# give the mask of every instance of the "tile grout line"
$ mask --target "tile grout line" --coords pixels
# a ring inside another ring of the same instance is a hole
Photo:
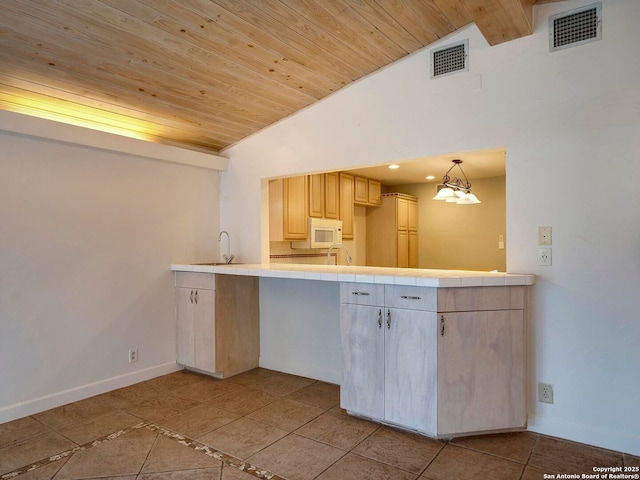
[[[78,446],[40,460],[1,475],[0,480],[5,480],[14,478],[18,476],[54,462],[66,457],[69,457],[79,451],[84,451],[107,442],[115,439],[131,431],[136,430],[145,426],[147,422],[141,422],[133,426],[123,429],[117,431],[108,435],[99,438]]]

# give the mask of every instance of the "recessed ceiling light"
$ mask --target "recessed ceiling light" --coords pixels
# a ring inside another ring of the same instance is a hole
[[[431,175],[429,175],[424,178],[427,180],[434,180],[435,178],[435,176]]]
[[[388,168],[391,169],[396,169],[400,168],[400,166],[396,164],[392,164],[391,166],[390,164]]]

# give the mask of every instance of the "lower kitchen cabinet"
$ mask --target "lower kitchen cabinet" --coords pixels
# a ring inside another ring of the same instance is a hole
[[[258,281],[255,277],[189,272],[176,272],[176,286],[175,290],[177,331],[177,362],[189,368],[223,378],[258,367],[259,353],[259,318]]]
[[[519,430],[526,427],[526,409],[524,367],[524,297],[522,287],[483,287],[448,289],[386,285],[342,283],[341,288],[341,337],[343,353],[343,373],[341,389],[341,406],[350,413],[406,428],[435,437],[449,437],[489,431]]]

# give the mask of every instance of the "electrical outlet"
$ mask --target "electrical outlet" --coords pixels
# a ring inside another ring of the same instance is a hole
[[[544,383],[538,383],[538,401],[544,403],[553,404],[554,400],[553,385]]]
[[[551,247],[540,247],[538,253],[538,265],[541,266],[550,266],[552,265],[551,254]]]
[[[132,349],[129,349],[129,355],[128,357],[129,363],[134,363],[138,361],[138,349],[136,348]]]

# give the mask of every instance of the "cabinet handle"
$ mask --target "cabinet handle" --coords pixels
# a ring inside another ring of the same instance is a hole
[[[359,296],[358,295],[364,296],[368,296],[371,295],[367,292],[352,292],[352,296],[353,295]]]
[[[419,300],[422,298],[418,296],[408,296],[404,295],[400,297],[403,299],[415,300]]]
[[[440,320],[440,335],[443,336],[444,336],[445,326],[445,322],[444,315],[441,315]]]
[[[383,310],[379,309],[378,320],[378,325],[381,330],[382,327],[382,311]]]
[[[194,301],[193,296],[194,296],[194,292],[195,291],[191,290],[190,297],[190,301],[193,305]]]
[[[198,292],[196,289],[195,294],[195,304],[199,303],[198,302]]]
[[[391,321],[390,310],[387,310],[387,328],[390,329],[391,325]]]

